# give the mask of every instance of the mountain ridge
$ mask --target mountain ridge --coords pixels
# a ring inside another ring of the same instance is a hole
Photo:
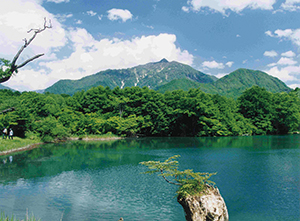
[[[147,87],[162,92],[180,89],[187,90],[191,88],[199,88],[207,93],[218,94],[229,97],[237,98],[243,91],[255,85],[266,88],[269,92],[289,92],[291,89],[285,85],[282,81],[261,71],[242,68],[238,69],[219,79],[214,76],[208,75],[196,70],[188,65],[173,61],[169,62],[167,59],[163,59],[158,62],[153,62],[136,66],[131,68],[114,70],[110,69],[96,73],[92,75],[84,77],[78,80],[61,80],[49,87],[45,89],[45,92],[60,94],[69,94],[71,95],[78,91],[85,90],[101,85],[105,87],[107,86],[111,88],[120,87],[120,88],[136,86],[143,87]]]

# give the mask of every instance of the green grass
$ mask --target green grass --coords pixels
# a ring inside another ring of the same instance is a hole
[[[95,135],[91,134],[83,135],[76,136],[76,135],[71,136],[71,138],[89,139],[104,139],[115,138],[120,137],[110,132],[108,132],[108,133],[100,135]]]
[[[0,221],[39,221],[41,220],[34,217],[35,216],[30,216],[29,218],[28,213],[28,211],[24,219],[19,219],[17,218],[13,215],[9,216],[11,217],[7,216],[4,212],[1,212],[0,217]]]
[[[31,139],[27,138],[24,138],[14,137],[13,140],[6,138],[8,139],[2,139],[2,136],[0,139],[0,152],[23,147],[33,144],[41,142],[42,141],[38,138]]]

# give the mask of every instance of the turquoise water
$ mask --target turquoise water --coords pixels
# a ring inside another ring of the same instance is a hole
[[[176,187],[165,182],[162,178],[155,175],[140,174],[147,169],[138,162],[152,160],[164,160],[176,154],[182,155],[179,159],[180,169],[190,168],[200,172],[218,172],[212,179],[219,188],[228,208],[231,221],[300,221],[300,135],[284,136],[228,137],[224,138],[147,138],[100,142],[87,142],[81,141],[44,145],[40,148],[17,154],[0,158],[0,211],[5,211],[7,215],[12,213],[21,219],[26,214],[26,210],[45,221],[66,220],[70,221],[93,220],[100,220],[117,221],[121,216],[126,221],[142,221],[146,220],[185,221],[183,209],[177,202],[175,196]]]

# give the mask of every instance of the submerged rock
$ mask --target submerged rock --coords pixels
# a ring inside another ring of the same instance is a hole
[[[217,187],[208,186],[206,193],[201,194],[203,195],[196,196],[178,197],[178,201],[182,206],[185,212],[185,216],[187,221],[229,221],[228,211],[225,202],[220,193]]]

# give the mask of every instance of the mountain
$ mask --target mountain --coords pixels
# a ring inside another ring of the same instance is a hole
[[[86,90],[101,85],[105,87],[116,88],[118,85],[120,88],[136,86],[143,87],[145,86],[163,93],[166,91],[170,91],[180,89],[188,91],[191,88],[198,88],[206,93],[215,94],[219,94],[228,97],[236,98],[241,95],[243,91],[255,85],[262,87],[271,92],[288,92],[292,90],[285,85],[282,81],[261,71],[246,69],[239,69],[219,79],[213,76],[205,74],[192,68],[192,67],[174,61],[169,63],[165,58],[160,61],[137,66],[132,68],[116,70],[108,70],[99,72],[93,75],[88,76],[78,80],[61,80],[45,90],[47,92],[58,94],[73,94],[77,91]]]
[[[0,85],[0,91],[2,89],[6,89],[14,91],[16,91],[8,87],[4,86],[1,84]]]
[[[245,90],[255,85],[265,88],[266,90],[274,93],[281,92],[288,92],[292,90],[283,82],[277,78],[269,75],[264,72],[256,70],[243,69],[239,69],[221,78],[212,84],[216,89],[220,95],[224,95],[224,96],[236,98]]]
[[[88,90],[89,88],[101,85],[105,87],[107,86],[111,88],[120,87],[120,88],[136,86],[142,87],[146,86],[152,89],[156,88],[172,81],[176,79],[189,79],[201,83],[211,83],[217,80],[217,78],[213,76],[205,74],[192,68],[190,66],[173,61],[169,62],[165,59],[160,60],[162,61],[137,66],[132,68],[116,70],[108,70],[99,72],[93,75],[88,76],[78,80],[61,80],[45,90],[47,92],[59,94],[63,93],[72,95],[77,91],[84,90]]]
[[[292,90],[285,85],[282,81],[263,72],[259,71],[252,70],[246,69],[239,69],[223,77],[214,82],[210,83],[200,83],[186,79],[180,79],[174,80],[164,85],[157,88],[156,89],[160,92],[170,91],[180,89],[188,91],[191,88],[198,88],[203,91],[207,93],[214,94],[219,94],[228,97],[236,98],[241,95],[243,91],[255,85],[266,88],[269,91],[274,93],[279,92],[288,92]]]

